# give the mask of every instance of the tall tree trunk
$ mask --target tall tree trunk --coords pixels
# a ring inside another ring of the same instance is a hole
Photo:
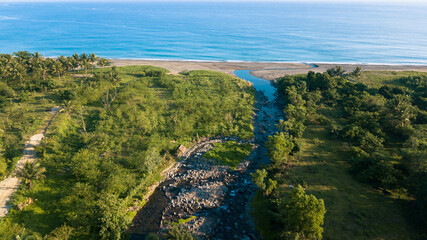
[[[86,126],[83,114],[83,107],[81,107],[80,110],[80,114],[82,125],[83,130],[86,134],[87,133]]]

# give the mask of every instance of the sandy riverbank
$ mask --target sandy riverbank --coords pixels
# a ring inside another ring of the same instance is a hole
[[[140,65],[150,65],[165,68],[171,71],[171,73],[176,74],[183,71],[198,70],[211,70],[223,72],[227,74],[233,75],[233,71],[238,70],[247,69],[256,70],[251,72],[252,74],[259,77],[271,80],[286,75],[305,73],[309,71],[323,72],[327,69],[337,65],[341,65],[345,70],[350,71],[357,66],[362,66],[362,69],[376,71],[416,71],[427,72],[427,66],[399,65],[367,65],[347,64],[333,64],[313,63],[319,67],[314,68],[306,64],[300,63],[286,63],[264,62],[220,62],[198,61],[191,61],[147,60],[115,59],[111,59],[113,65],[119,66]]]

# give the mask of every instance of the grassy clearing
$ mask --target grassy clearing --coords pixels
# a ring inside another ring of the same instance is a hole
[[[249,154],[252,150],[253,146],[250,144],[239,144],[233,140],[228,142],[220,143],[214,143],[214,148],[206,153],[205,153],[204,157],[209,159],[213,159],[218,160],[218,163],[222,165],[229,166],[233,169],[235,169],[239,163],[245,159]]]
[[[294,163],[286,178],[286,183],[280,186],[285,189],[288,184],[301,184],[306,188],[308,193],[312,194],[319,198],[324,199],[327,212],[325,216],[324,233],[324,239],[405,239],[413,233],[413,229],[407,224],[401,205],[398,200],[386,197],[370,186],[357,182],[348,172],[349,167],[348,160],[349,156],[344,152],[346,145],[341,141],[337,140],[330,136],[324,126],[314,125],[308,125],[302,139],[303,143],[303,149],[299,161]]]
[[[360,82],[365,84],[369,86],[370,87],[378,88],[386,84],[399,85],[403,85],[397,81],[399,78],[411,76],[427,76],[427,73],[422,72],[404,71],[366,71],[368,72],[363,72],[360,77],[355,78],[356,82]]]
[[[289,185],[301,185],[305,188],[307,193],[323,199],[327,210],[323,226],[324,230],[323,239],[413,239],[407,237],[413,235],[415,231],[408,223],[405,211],[408,207],[404,200],[385,196],[370,186],[356,181],[348,172],[350,166],[348,162],[349,157],[345,150],[347,145],[331,136],[325,126],[314,124],[308,126],[302,138],[303,148],[298,156],[299,160],[293,162],[280,172],[282,181],[278,187],[278,191],[283,193],[289,189]],[[276,230],[269,219],[269,214],[264,210],[269,208],[261,193],[257,193],[252,201],[253,215],[257,228],[265,239],[274,239]]]

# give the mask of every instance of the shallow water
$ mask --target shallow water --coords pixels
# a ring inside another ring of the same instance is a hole
[[[261,91],[268,100],[269,101],[274,101],[275,97],[276,89],[272,84],[271,86],[271,82],[265,79],[261,78],[251,75],[251,70],[237,70],[233,72],[236,76],[252,83],[254,88],[258,91]]]

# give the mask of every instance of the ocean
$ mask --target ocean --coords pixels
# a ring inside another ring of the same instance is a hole
[[[74,53],[95,53],[100,56],[110,58],[185,60],[237,61],[307,62],[409,64],[427,64],[427,4],[396,5],[390,4],[323,3],[235,2],[183,2],[71,3],[0,3],[0,53],[10,53],[21,50],[38,51],[47,56],[70,55]]]

